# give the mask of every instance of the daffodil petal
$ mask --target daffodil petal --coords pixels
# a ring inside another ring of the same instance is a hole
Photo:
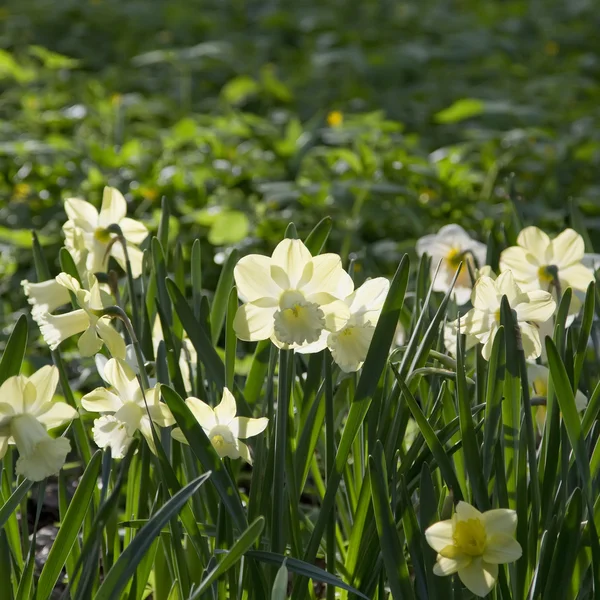
[[[346,327],[340,331],[330,334],[328,338],[327,343],[331,351],[334,360],[344,372],[355,372],[361,367],[365,360],[372,340],[375,328],[371,325],[362,325],[358,326],[350,326]]]
[[[485,551],[483,555],[483,560],[488,563],[495,564],[503,564],[513,562],[519,559],[522,555],[522,548],[513,535],[509,535],[505,533],[497,533],[493,535],[488,534],[488,538]]]
[[[143,252],[138,247],[131,243],[127,243],[127,251],[132,272],[132,276],[135,280],[141,275],[143,268]],[[111,247],[110,254],[118,263],[125,272],[127,269],[125,254],[122,245],[118,242]],[[99,270],[104,270],[104,267]]]
[[[236,401],[229,389],[224,387],[221,402],[215,407],[214,412],[215,417],[218,424],[227,425],[234,419],[237,411]]]
[[[390,284],[386,278],[378,277],[367,281],[354,291],[350,299],[350,301],[346,300],[352,313],[362,313],[374,310],[379,310],[382,308],[388,293]]]
[[[172,430],[171,429],[171,434],[172,438],[179,442],[184,444],[189,445],[189,443],[186,438],[181,429],[177,427]]]
[[[252,463],[252,459],[250,451],[247,445],[243,442],[238,440],[237,449],[237,455],[251,465]]]
[[[108,317],[104,317],[99,319],[96,325],[97,332],[106,345],[112,357],[125,360],[126,355],[126,345],[124,340],[120,333],[110,325],[110,320]]]
[[[522,345],[526,360],[534,360],[540,356],[542,352],[542,345],[539,334],[538,328],[534,325],[522,321],[519,325],[521,333]]]
[[[68,219],[76,224],[76,226],[92,231],[97,227],[98,219],[98,211],[93,205],[83,200],[75,198],[70,198],[65,200],[64,206]]]
[[[247,341],[258,341],[270,338],[273,334],[274,330],[274,317],[277,307],[271,307],[265,308],[253,303],[247,303],[238,308],[234,320],[233,326],[237,336],[242,340]]]
[[[147,228],[142,222],[126,217],[121,219],[118,223],[126,240],[135,245],[139,245],[145,240],[149,233]]]
[[[100,413],[105,412],[117,412],[122,407],[123,402],[117,395],[102,387],[99,387],[83,396],[81,400],[81,404],[84,409],[89,412],[96,412]]]
[[[174,424],[175,420],[170,410],[166,404],[162,403],[159,403],[148,407],[149,412],[153,422],[162,427],[168,427]]]
[[[89,327],[90,321],[86,312],[82,309],[78,309],[71,312],[60,315],[43,314],[38,316],[38,324],[42,335],[51,350],[56,350],[62,341],[83,332]]]
[[[133,436],[136,430],[140,429],[141,420],[146,414],[144,410],[136,404],[132,402],[125,402],[121,407],[113,416],[120,422],[125,424],[129,435]]]
[[[135,374],[133,370],[124,360],[112,358],[107,363],[104,368],[104,375],[106,379],[117,392],[123,402],[130,402],[134,400],[140,387]]]
[[[551,318],[556,309],[556,303],[551,294],[540,290],[536,290],[526,293],[527,301],[511,306],[515,311],[519,321],[532,321],[542,323]]]
[[[244,439],[258,435],[265,430],[268,425],[268,418],[263,417],[258,419],[243,417],[236,417],[230,422],[229,427],[233,435],[238,438]]]
[[[48,430],[61,426],[71,421],[79,416],[77,410],[64,402],[54,402],[50,403],[46,403],[42,410],[35,415],[38,421],[42,423]]]
[[[126,216],[127,210],[127,204],[125,199],[121,193],[116,189],[112,187],[106,186],[103,191],[102,203],[99,215],[98,223],[99,227],[105,228],[112,224],[118,224]]]
[[[437,522],[432,525],[425,530],[425,536],[428,543],[436,552],[439,552],[449,545],[453,545],[453,521],[450,519]]]
[[[325,319],[325,329],[335,332],[344,327],[350,318],[351,314],[347,304],[341,300],[337,300],[324,304],[319,304],[319,307],[322,312]],[[321,294],[316,296],[322,296]]]
[[[282,269],[289,279],[291,289],[295,287],[302,277],[306,265],[312,260],[312,256],[302,241],[297,239],[284,239],[278,244],[273,253],[272,258],[272,264]]]
[[[461,555],[455,558],[449,558],[438,555],[437,560],[433,567],[433,574],[440,576],[447,576],[455,573],[466,566],[471,562],[471,558],[465,555]]]
[[[513,308],[518,304],[527,300],[527,296],[520,288],[516,281],[512,271],[506,271],[501,273],[495,281],[496,290],[498,301],[498,306],[502,296],[506,296],[509,303]]]
[[[92,430],[94,441],[99,448],[105,448],[110,445],[112,457],[119,459],[124,458],[128,448],[134,438],[128,433],[126,425],[118,420],[113,416],[104,416],[95,420]]]
[[[86,329],[86,330],[81,336],[78,341],[78,347],[83,357],[91,357],[101,350],[103,343],[102,339],[99,337],[95,327],[91,326]]]
[[[572,229],[568,228],[563,231],[552,240],[547,251],[547,258],[556,260],[556,264],[562,267],[562,265],[568,266],[580,262],[584,258],[585,250],[585,244],[582,236]]]
[[[538,256],[542,259],[545,257],[546,251],[550,243],[550,239],[548,235],[540,229],[534,226],[530,226],[523,229],[519,234],[517,238],[517,244],[533,255]]]
[[[586,291],[589,285],[595,278],[594,272],[583,264],[579,263],[560,270],[559,275],[564,287],[570,287],[576,290],[584,292]]]
[[[271,259],[265,256],[253,254],[244,257],[239,260],[234,269],[234,277],[240,299],[246,302],[251,302],[260,298],[267,297],[277,298],[281,292],[281,288],[277,284],[271,277]]]
[[[213,409],[209,405],[195,397],[190,397],[185,400],[186,404],[195,417],[199,424],[206,430],[210,430],[218,423]]]
[[[475,284],[472,294],[473,307],[481,311],[495,311],[499,306],[499,300],[495,281],[488,277],[481,277]]]
[[[539,286],[538,277],[538,271],[540,266],[543,262],[543,253],[539,259],[519,246],[512,246],[501,252],[499,263],[500,271],[503,272],[510,270],[517,281],[527,289],[534,289]]]
[[[459,501],[456,507],[455,512],[457,519],[461,521],[465,521],[471,519],[475,519],[482,520],[482,513],[471,505],[463,501]]]
[[[307,296],[314,293],[323,292],[331,294],[335,296],[338,291],[338,287],[343,271],[340,255],[328,253],[313,257],[312,262],[313,267],[310,280],[300,287]]]
[[[496,582],[498,575],[498,565],[487,563],[480,558],[475,558],[468,565],[463,567],[458,570],[459,577],[462,582],[471,592],[480,597],[485,597],[493,588]]]
[[[509,509],[492,509],[483,513],[481,518],[484,524],[488,536],[492,536],[498,534],[514,535],[517,525],[517,515],[516,511]]]
[[[51,402],[56,390],[58,384],[59,376],[58,369],[53,365],[46,365],[35,372],[28,378],[29,382],[34,385],[36,392],[34,405],[24,407],[26,411],[35,414],[37,410],[47,403]]]

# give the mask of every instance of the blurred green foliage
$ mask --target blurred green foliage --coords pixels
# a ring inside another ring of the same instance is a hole
[[[332,247],[356,258],[357,268],[370,275],[391,272],[402,252],[412,248],[417,237],[449,222],[458,222],[484,238],[495,223],[511,223],[514,215],[548,229],[560,229],[568,218],[570,200],[578,205],[594,240],[600,231],[600,57],[597,44],[600,16],[592,1],[485,1],[303,0],[295,3],[272,0],[142,0],[123,2],[116,0],[7,0],[0,10],[0,292],[10,300],[1,309],[8,312],[24,306],[17,282],[32,275],[29,229],[37,228],[50,257],[55,257],[62,240],[63,198],[78,195],[98,204],[105,183],[119,188],[129,198],[131,214],[157,229],[161,198],[166,198],[186,253],[193,237],[202,239],[207,287],[214,289],[223,259],[233,246],[266,249],[279,240],[290,220],[305,234],[325,215],[333,217]]]

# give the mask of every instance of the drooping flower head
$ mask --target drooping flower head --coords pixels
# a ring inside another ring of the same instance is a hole
[[[29,377],[21,375],[10,377],[0,387],[0,460],[6,453],[8,444],[15,444],[19,452],[19,457],[16,467],[16,473],[34,481],[40,481],[47,477],[57,474],[64,464],[67,455],[70,450],[70,441],[63,437],[53,438],[48,434],[48,430],[61,426],[78,417],[77,410],[65,403],[52,400],[58,383],[58,369],[53,366],[45,366]]]
[[[432,258],[431,269],[432,278],[441,260],[440,270],[433,283],[433,290],[446,293],[449,289],[457,269],[462,262],[463,266],[454,286],[453,291],[453,297],[458,305],[463,305],[469,301],[473,285],[471,272],[484,265],[486,258],[486,245],[471,238],[463,228],[458,225],[452,224],[441,228],[437,234],[432,234],[421,237],[417,242],[416,249],[418,255],[428,254]]]
[[[240,440],[255,436],[264,431],[268,424],[268,418],[258,418],[236,417],[237,409],[235,399],[228,389],[224,388],[221,402],[214,409],[204,402],[194,397],[186,398],[186,404],[205,432],[213,447],[221,458],[228,457],[232,459],[242,458],[251,465],[252,461],[249,447]],[[178,441],[188,444],[188,442],[180,427],[172,430],[172,437]]]
[[[67,249],[81,253],[81,242],[77,238],[81,238],[86,251],[85,259],[87,270],[92,273],[106,272],[108,257],[113,256],[122,268],[126,269],[125,253],[120,243],[112,243],[115,235],[108,230],[109,226],[114,224],[119,226],[127,243],[127,249],[134,278],[140,277],[142,269],[143,253],[138,247],[148,235],[148,230],[142,223],[127,217],[127,204],[125,199],[119,191],[111,187],[105,187],[100,212],[91,204],[81,199],[70,198],[65,201],[65,210],[69,219],[63,226]]]
[[[113,391],[100,387],[82,397],[81,404],[86,411],[101,413],[101,417],[95,420],[93,430],[94,441],[101,449],[110,446],[114,458],[123,458],[135,434],[139,430],[147,441],[151,449],[155,448],[153,440],[151,419],[159,427],[168,427],[174,423],[174,419],[166,404],[160,402],[159,385],[147,390],[143,394],[135,373],[125,361],[117,358],[112,358],[103,367],[103,377],[112,387]]]
[[[583,264],[585,249],[583,238],[572,229],[566,229],[553,239],[536,227],[527,227],[520,232],[517,241],[517,246],[509,247],[502,252],[500,258],[500,268],[502,272],[511,270],[516,282],[524,291],[541,290],[557,293],[556,284],[563,290],[570,286],[574,291],[585,292],[590,282],[594,280],[594,271]],[[578,312],[581,304],[573,294],[572,312]]]
[[[275,249],[271,258],[260,255],[249,255],[241,259],[235,267],[234,274],[239,296],[245,303],[238,309],[234,321],[234,328],[239,338],[248,341],[270,339],[280,347],[296,348],[318,341],[324,330],[335,331],[350,317],[348,306],[341,300],[353,292],[353,282],[342,267],[340,257],[335,254],[325,254],[313,257],[301,240],[285,238]]]
[[[109,297],[102,292],[95,276],[88,274],[88,289],[83,288],[75,278],[65,273],[60,273],[56,278],[56,282],[65,289],[72,291],[80,308],[64,314],[54,315],[47,313],[39,313],[36,319],[43,337],[51,350],[56,350],[63,340],[83,332],[78,342],[78,348],[83,356],[94,356],[105,343],[113,357],[125,358],[125,343],[122,337],[110,324],[110,317],[101,315],[103,310],[112,303]]]
[[[523,553],[521,547],[515,538],[517,516],[515,511],[507,509],[494,509],[482,513],[467,503],[460,501],[457,506],[452,519],[438,522],[428,528],[425,532],[427,542],[438,553],[436,563],[433,570],[436,575],[442,576],[457,573],[463,584],[474,594],[480,597],[486,596],[494,587],[498,576],[498,565],[513,562],[519,559]]]
[[[478,279],[472,293],[472,301],[474,308],[460,319],[460,331],[484,344],[482,351],[482,355],[487,361],[490,357],[493,341],[500,324],[500,309],[502,297],[506,296],[520,330],[523,348],[526,358],[530,360],[539,357],[542,351],[542,346],[538,330],[540,325],[550,319],[556,308],[556,304],[550,293],[540,290],[523,292],[514,280],[511,271],[506,271],[495,280],[485,276]],[[458,322],[454,322],[451,327],[458,328]]]

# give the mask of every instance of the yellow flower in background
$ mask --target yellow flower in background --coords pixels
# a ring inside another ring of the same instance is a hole
[[[558,281],[563,292],[569,286],[575,291],[585,292],[590,282],[594,281],[594,271],[583,264],[585,250],[583,238],[572,229],[567,229],[553,239],[536,227],[527,227],[521,231],[517,239],[517,246],[509,247],[502,252],[500,258],[500,269],[503,273],[508,270],[512,271],[515,281],[525,292],[539,289],[556,293],[555,281]],[[581,304],[574,294],[570,312],[578,312]]]
[[[432,279],[441,260],[440,269],[437,276],[433,281],[433,290],[445,293],[449,290],[457,269],[462,261],[463,266],[454,286],[452,296],[458,305],[463,305],[469,301],[473,285],[469,266],[473,272],[485,265],[487,246],[471,238],[463,228],[458,225],[452,224],[441,228],[437,234],[432,234],[421,237],[417,242],[416,249],[418,255],[428,254],[431,258],[431,273]]]
[[[550,370],[545,366],[530,362],[527,366],[527,370],[528,382],[532,398],[537,397],[547,399]],[[539,432],[542,433],[545,423],[547,410],[544,404],[539,406],[534,406],[536,420]],[[578,411],[580,412],[584,411],[588,404],[588,400],[584,394],[578,389],[575,394],[575,404]]]
[[[135,434],[139,430],[147,441],[151,449],[155,449],[152,434],[152,421],[160,427],[168,427],[174,423],[174,419],[168,407],[160,401],[159,385],[145,391],[145,399],[134,371],[124,360],[112,358],[103,367],[103,377],[115,391],[100,387],[82,397],[81,404],[85,410],[104,414],[100,418],[95,420],[93,430],[94,441],[101,449],[110,446],[113,458],[123,458]]]
[[[506,296],[515,316],[516,322],[520,329],[523,348],[526,359],[531,360],[539,357],[542,351],[542,346],[538,330],[540,324],[544,323],[551,318],[556,308],[556,303],[550,293],[540,290],[523,292],[514,280],[511,271],[506,271],[495,280],[489,277],[482,277],[477,281],[472,293],[472,302],[474,307],[460,319],[460,330],[468,336],[475,338],[483,344],[482,355],[487,361],[490,357],[493,341],[500,324],[500,309],[502,297]],[[454,326],[459,326],[455,320]]]
[[[38,314],[36,320],[45,341],[52,350],[56,350],[63,340],[83,332],[78,342],[78,347],[83,357],[94,356],[105,343],[112,356],[125,359],[126,347],[123,338],[110,324],[110,317],[102,316],[102,311],[112,303],[101,290],[95,276],[89,275],[89,289],[83,289],[75,278],[65,273],[60,273],[55,280],[64,288],[74,293],[78,304],[81,308],[64,314],[54,315],[47,313]]]
[[[212,445],[221,458],[228,457],[232,459],[242,458],[247,462],[252,464],[249,447],[240,440],[255,436],[264,431],[268,424],[268,418],[256,418],[236,417],[237,409],[235,399],[228,389],[224,388],[221,402],[214,409],[207,404],[195,397],[186,398],[186,404],[204,430]],[[172,430],[172,437],[178,441],[187,444],[187,440],[180,427]]]
[[[336,254],[323,254],[313,258],[302,241],[295,239],[284,239],[275,249],[271,258],[260,255],[249,255],[242,258],[235,267],[234,276],[240,298],[245,303],[238,309],[234,321],[234,329],[240,340],[257,341],[270,338],[278,347],[297,348],[318,341],[324,330],[336,331],[347,322],[350,312],[343,299],[351,294],[354,286],[351,279],[343,269],[340,257]]]
[[[48,430],[61,426],[78,417],[77,411],[66,403],[53,401],[59,376],[57,368],[53,366],[44,366],[29,377],[21,375],[10,377],[0,387],[0,460],[6,453],[8,444],[15,444],[19,453],[16,469],[16,473],[34,481],[40,481],[49,476],[57,474],[63,466],[70,448],[70,441],[63,437],[53,438],[48,434]]]
[[[494,509],[482,513],[467,503],[460,501],[457,506],[452,519],[438,522],[428,528],[425,533],[428,544],[438,553],[436,563],[433,570],[434,574],[441,576],[457,573],[463,584],[476,596],[485,597],[495,586],[498,575],[498,565],[513,562],[522,556],[522,548],[515,538],[517,515],[515,511],[507,509]]]
[[[81,199],[72,198],[65,200],[65,210],[69,219],[63,226],[67,248],[79,251],[81,242],[76,239],[80,236],[87,252],[86,261],[86,267],[89,272],[93,273],[106,271],[109,256],[113,256],[122,268],[126,270],[126,264],[124,251],[120,243],[112,243],[115,235],[107,230],[110,225],[115,224],[119,226],[127,243],[127,249],[134,278],[140,277],[142,269],[143,253],[138,247],[148,235],[148,231],[145,225],[133,219],[126,217],[127,211],[127,203],[122,194],[114,188],[105,187],[100,212],[91,204]]]
[[[299,353],[313,353],[328,347],[332,354],[334,360],[344,372],[353,372],[358,370],[363,364],[372,340],[376,325],[389,290],[389,280],[380,277],[367,281],[344,300],[349,312],[349,318],[334,332],[324,331],[319,341],[299,349]]]
[[[339,127],[343,124],[344,119],[343,112],[335,110],[328,113],[327,118],[327,123],[330,127],[334,128]]]

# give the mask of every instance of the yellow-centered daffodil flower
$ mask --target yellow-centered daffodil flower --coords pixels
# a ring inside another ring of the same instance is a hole
[[[523,291],[531,291],[539,289],[551,292],[555,295],[570,286],[574,291],[585,292],[590,282],[594,281],[594,271],[584,264],[585,247],[583,238],[572,229],[566,229],[553,239],[537,227],[527,227],[520,232],[517,241],[517,246],[509,247],[502,252],[500,258],[500,270],[503,272],[508,270],[512,271],[515,280]],[[569,314],[577,314],[581,306],[581,301],[573,294]]]
[[[60,273],[55,280],[65,289],[73,292],[80,308],[64,314],[54,315],[47,313],[39,313],[36,319],[43,337],[51,350],[56,350],[63,340],[83,332],[78,342],[78,348],[83,356],[94,356],[105,343],[113,357],[125,358],[126,348],[123,338],[110,324],[110,317],[102,315],[104,308],[111,304],[110,299],[101,291],[95,275],[88,274],[89,289],[84,289],[75,278],[65,273]]]
[[[235,267],[234,274],[239,296],[245,303],[238,309],[234,321],[234,328],[239,339],[250,341],[270,339],[280,347],[296,349],[319,340],[324,330],[337,331],[350,317],[348,306],[342,300],[353,292],[353,281],[343,269],[340,257],[335,254],[325,254],[313,257],[301,240],[285,238],[275,249],[271,258],[260,255],[249,255],[241,259]]]
[[[428,254],[431,258],[431,272],[432,278],[441,260],[440,270],[433,282],[433,290],[446,293],[449,289],[457,269],[462,261],[463,265],[453,289],[452,296],[458,305],[463,305],[469,301],[473,287],[472,280],[472,275],[478,267],[483,267],[486,259],[486,245],[471,238],[463,228],[458,225],[452,224],[441,228],[437,234],[432,234],[421,237],[417,242],[416,249],[418,255]]]
[[[224,388],[221,402],[214,409],[204,402],[194,397],[186,398],[186,404],[205,432],[213,447],[221,458],[228,457],[232,459],[241,458],[252,465],[251,453],[247,445],[240,440],[255,436],[265,430],[268,424],[268,418],[256,418],[236,417],[237,409],[235,399],[228,389]],[[180,428],[173,428],[172,437],[178,441],[187,444],[187,439]]]
[[[324,330],[320,340],[297,350],[301,353],[310,353],[320,351],[326,347],[330,349],[334,360],[344,372],[353,372],[358,370],[364,362],[384,303],[389,289],[389,281],[384,278],[376,278],[367,281],[344,300],[349,310],[349,318],[334,333]]]
[[[76,237],[81,236],[87,253],[86,258],[86,267],[89,272],[93,273],[106,271],[109,256],[113,256],[122,268],[126,269],[125,251],[119,242],[113,242],[116,235],[108,230],[110,225],[119,225],[127,244],[127,251],[130,261],[133,277],[140,277],[142,269],[143,253],[138,247],[148,235],[148,231],[145,225],[133,219],[126,217],[127,211],[127,204],[125,199],[119,191],[111,187],[105,187],[100,212],[92,204],[80,199],[70,198],[65,201],[65,210],[69,219],[62,228],[65,234],[67,249],[80,251],[80,243]]]
[[[174,419],[168,407],[160,401],[159,385],[147,390],[143,393],[134,371],[124,360],[113,358],[104,365],[103,377],[112,387],[114,391],[99,387],[82,397],[81,403],[84,409],[90,412],[102,413],[101,417],[95,420],[92,432],[97,447],[104,448],[110,445],[113,458],[123,458],[135,434],[139,430],[147,441],[151,449],[155,450],[152,433],[152,422],[161,427],[168,427],[174,423]]]
[[[485,276],[478,279],[472,293],[471,301],[475,307],[460,319],[460,328],[461,332],[476,339],[483,344],[482,355],[487,361],[490,357],[493,341],[500,324],[500,309],[502,297],[506,296],[520,330],[522,345],[526,359],[532,360],[540,356],[542,349],[539,333],[539,325],[551,318],[556,308],[556,304],[550,293],[540,290],[535,290],[528,292],[523,292],[514,280],[511,271],[506,271],[495,280]],[[456,321],[453,326],[458,326]]]
[[[44,366],[29,377],[21,375],[10,377],[0,387],[0,460],[6,453],[8,444],[15,444],[20,454],[15,468],[17,473],[33,481],[40,481],[47,477],[57,474],[64,464],[70,448],[70,441],[63,437],[53,438],[48,434],[48,430],[61,426],[78,417],[77,411],[66,403],[53,400],[59,376],[57,368],[53,366]]]
[[[548,385],[550,372],[548,368],[542,365],[530,362],[527,366],[528,383],[532,400],[537,397],[541,399],[547,399],[548,393]],[[547,412],[546,405],[534,405],[535,414],[537,426],[540,433],[543,431]],[[584,411],[588,404],[588,400],[581,390],[577,390],[575,394],[575,404],[578,411],[580,412]]]
[[[467,503],[460,501],[457,506],[452,519],[438,522],[428,528],[425,532],[427,542],[438,553],[437,560],[433,570],[434,574],[441,576],[457,573],[463,584],[476,596],[484,597],[494,588],[498,575],[498,565],[513,562],[522,556],[522,548],[515,538],[517,516],[515,511],[507,509],[494,509],[482,513]]]

